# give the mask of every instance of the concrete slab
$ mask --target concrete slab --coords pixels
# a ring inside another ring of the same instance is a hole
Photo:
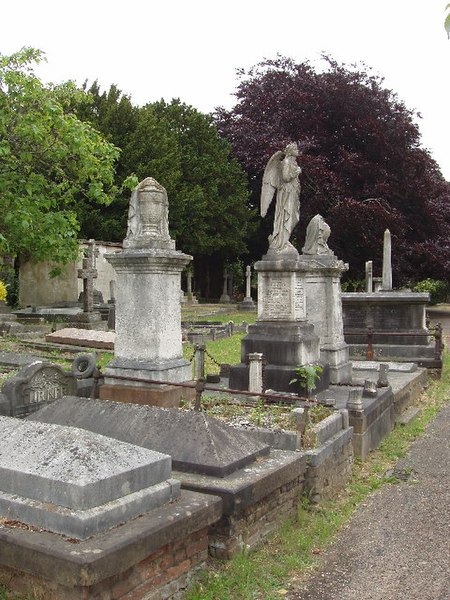
[[[46,335],[46,341],[56,343],[86,347],[104,349],[114,349],[115,338],[116,334],[114,332],[100,331],[98,330],[77,328],[71,327],[73,328],[65,328]]]
[[[252,463],[257,457],[268,455],[270,450],[269,445],[250,438],[246,433],[208,416],[201,412],[185,411],[179,409],[163,408],[73,397],[65,397],[51,404],[50,410],[41,409],[29,417],[31,420],[75,426],[133,444],[137,444],[149,448],[171,455],[173,468],[185,472],[191,472],[219,477],[224,477]]]

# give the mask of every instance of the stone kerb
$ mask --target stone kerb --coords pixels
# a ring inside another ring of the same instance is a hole
[[[8,380],[3,384],[0,396],[0,415],[24,417],[36,411],[43,406],[52,402],[66,395],[75,395],[77,387],[75,378],[71,372],[65,371],[59,366],[46,362],[36,361],[20,369],[18,375]]]

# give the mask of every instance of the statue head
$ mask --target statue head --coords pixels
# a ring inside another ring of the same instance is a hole
[[[293,142],[289,144],[288,144],[285,149],[285,155],[288,156],[296,156],[296,158],[299,154],[297,143]]]

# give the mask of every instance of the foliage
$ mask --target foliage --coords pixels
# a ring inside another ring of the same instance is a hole
[[[430,295],[430,303],[432,304],[443,303],[448,301],[450,293],[450,286],[447,281],[430,279],[429,278],[424,280],[417,282],[413,289],[416,292],[428,292]]]
[[[345,278],[341,285],[342,292],[361,292],[365,290],[365,279],[355,279]]]
[[[306,365],[302,366],[299,366],[295,368],[296,377],[290,381],[290,384],[298,383],[302,389],[305,389],[307,393],[312,392],[316,387],[316,381],[321,378],[319,377],[323,371],[323,367],[319,365]]]
[[[116,191],[113,184],[114,164],[119,151],[89,125],[79,120],[74,113],[75,107],[85,105],[88,98],[70,82],[59,86],[46,86],[33,74],[33,66],[43,59],[41,51],[26,48],[10,56],[0,55],[0,195],[2,207],[0,214],[0,252],[16,255],[23,259],[46,260],[63,263],[76,257],[78,249],[77,238],[79,227],[75,211],[76,199],[85,198],[96,204],[108,204]]]
[[[365,261],[373,259],[375,268],[381,271],[384,229],[389,228],[393,239],[393,265],[395,282],[399,284],[417,275],[447,278],[450,270],[450,184],[444,180],[437,164],[420,144],[420,132],[413,119],[416,115],[403,104],[392,91],[383,87],[383,80],[366,69],[339,64],[329,57],[324,57],[326,67],[320,72],[307,63],[297,64],[291,59],[280,57],[274,60],[267,60],[246,72],[241,70],[236,94],[237,102],[232,110],[218,109],[215,116],[219,130],[232,144],[233,154],[247,171],[251,188],[251,206],[258,207],[263,169],[271,155],[290,141],[297,141],[301,150],[299,161],[302,167],[301,222],[293,236],[295,245],[301,249],[307,223],[319,212],[330,225],[332,233],[329,244],[340,258],[350,263],[353,278],[362,278]],[[263,220],[259,232],[251,239],[251,250],[257,258],[266,250],[271,218]]]
[[[6,286],[4,282],[0,280],[0,302],[5,302],[7,298],[7,290]]]
[[[230,146],[219,134],[210,117],[177,100],[167,103],[162,100],[138,108],[113,85],[107,93],[101,94],[96,81],[88,90],[94,99],[92,107],[83,107],[82,117],[90,120],[109,139],[123,150],[117,166],[117,186],[125,176],[134,173],[139,180],[149,176],[154,177],[168,190],[171,234],[177,241],[177,247],[200,258],[224,262],[246,252],[246,239],[250,231],[252,214],[247,207],[247,184],[245,174],[235,159],[229,158]],[[100,236],[108,242],[124,238],[129,197],[128,192],[123,194],[107,209],[106,222],[102,226],[105,210],[92,215],[92,211],[86,212],[82,222],[82,232],[85,237]],[[196,274],[200,274],[196,264]]]

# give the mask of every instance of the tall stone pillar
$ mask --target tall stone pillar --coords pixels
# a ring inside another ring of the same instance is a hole
[[[120,399],[117,394],[111,397],[115,385],[123,395],[123,387],[161,390],[161,386],[150,385],[143,380],[150,379],[178,383],[192,379],[190,363],[183,358],[182,344],[180,295],[181,273],[192,258],[175,249],[175,242],[170,238],[168,230],[168,203],[166,190],[152,178],[147,178],[134,189],[130,205],[127,236],[124,241],[124,251],[104,256],[115,269],[117,277],[116,306],[116,337],[114,358],[105,371],[105,384],[100,391],[103,398]],[[141,401],[135,389],[130,401]]]

